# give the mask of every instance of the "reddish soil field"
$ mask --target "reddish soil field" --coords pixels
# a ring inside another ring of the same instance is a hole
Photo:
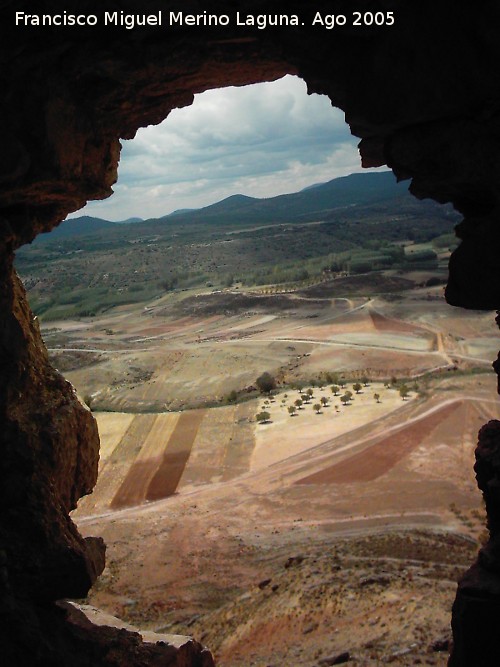
[[[134,463],[130,468],[126,477],[112,501],[110,505],[112,509],[117,509],[141,504],[145,499],[147,491],[152,479],[157,471],[161,461],[159,457],[145,461],[139,461]]]
[[[190,455],[193,443],[201,423],[207,410],[198,410],[181,414],[175,429],[166,447],[160,466],[152,479],[147,490],[146,499],[151,501],[166,498],[174,494],[181,478]]]
[[[463,401],[458,401],[450,405],[445,406],[433,414],[418,421],[379,441],[374,445],[339,463],[328,467],[321,471],[298,481],[297,484],[335,484],[373,481],[389,471],[401,460],[419,446],[423,439],[449,417],[458,413],[463,407]]]
[[[120,446],[115,448],[108,460],[104,462],[102,469],[99,473],[99,479],[102,484],[102,488],[106,490],[102,495],[108,498],[107,502],[111,502],[123,483],[122,480],[129,475],[129,461],[133,458],[138,442],[146,439],[153,426],[156,415],[136,415],[129,425],[120,442]],[[92,496],[89,496],[89,501],[92,501]]]

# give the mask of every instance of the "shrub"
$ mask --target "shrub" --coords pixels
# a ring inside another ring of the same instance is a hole
[[[276,382],[274,377],[268,372],[264,372],[256,379],[256,384],[261,393],[269,393],[276,388]]]

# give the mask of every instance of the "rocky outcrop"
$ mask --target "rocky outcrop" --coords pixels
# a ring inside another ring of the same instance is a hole
[[[18,608],[10,608],[7,615],[3,609],[2,620],[7,620],[8,626],[3,628],[2,657],[4,664],[19,667],[27,665],[69,665],[76,667],[130,667],[140,665],[156,667],[215,667],[210,651],[186,636],[182,641],[168,641],[165,636],[160,635],[155,638],[152,633],[144,639],[137,631],[116,627],[114,621],[107,619],[108,625],[90,621],[81,610],[65,602],[48,607],[31,606],[28,613]]]
[[[489,667],[500,663],[500,644],[496,636],[498,615],[500,611],[500,420],[491,420],[479,430],[476,452],[476,462],[474,468],[479,489],[482,492],[487,514],[488,540],[479,553],[477,561],[460,581],[453,609],[452,623],[454,638],[454,646],[449,667]],[[500,394],[500,355],[493,365],[498,377],[498,390]],[[495,319],[500,328],[500,312]]]
[[[487,512],[489,537],[488,541],[480,551],[477,561],[460,581],[453,610],[454,651],[449,663],[451,667],[466,667],[470,666],[485,667],[500,664],[500,645],[496,636],[497,621],[500,610],[500,421],[492,420],[481,428],[476,453],[475,473],[478,485],[482,492]]]
[[[32,2],[1,0],[0,9],[2,75],[0,194],[0,409],[2,428],[0,432],[0,616],[5,635],[2,651],[10,664],[79,664],[116,664],[203,664],[199,648],[182,663],[142,651],[140,638],[121,630],[102,635],[90,626],[75,628],[53,601],[62,597],[83,596],[104,566],[104,544],[98,539],[84,541],[67,515],[82,494],[89,493],[95,483],[99,442],[94,420],[61,376],[50,366],[40,334],[12,265],[14,250],[59,222],[90,199],[108,197],[116,177],[121,138],[131,138],[138,127],[161,121],[173,108],[190,104],[196,92],[224,85],[240,85],[298,72],[306,81],[311,92],[325,93],[343,110],[354,134],[361,138],[360,151],[365,166],[388,164],[401,179],[411,178],[412,193],[452,204],[465,215],[458,232],[463,241],[451,260],[448,302],[470,308],[500,308],[498,249],[500,90],[498,75],[500,6],[493,0],[484,0],[479,11],[471,1],[454,8],[428,0],[414,2],[358,0],[356,11],[394,11],[394,27],[346,27],[333,30],[311,25],[314,14],[345,13],[351,23],[352,2],[317,0],[312,8],[294,0],[286,5],[286,14],[298,13],[300,25],[262,30],[235,26],[234,13],[282,14],[282,1],[247,0],[177,3],[172,0],[114,0],[109,10],[142,14],[175,11],[230,13],[233,19],[230,27],[176,27],[166,32],[153,28],[93,27],[71,28],[15,26],[14,11],[34,12]],[[478,456],[478,481],[487,498],[492,538],[480,561],[462,585],[455,609],[455,665],[482,665],[470,656],[474,633],[486,640],[498,599],[496,518],[500,501],[496,488],[497,427],[490,425],[482,431]],[[98,1],[39,0],[37,14],[63,11],[102,15],[103,5]]]
[[[89,410],[80,404],[72,387],[49,363],[36,318],[31,314],[23,287],[12,268],[12,256],[4,257],[0,305],[0,342],[1,360],[0,407],[1,411],[0,456],[0,626],[2,630],[2,659],[11,666],[38,665],[116,665],[159,665],[171,667],[212,667],[213,661],[210,653],[194,641],[177,648],[162,641],[156,644],[145,643],[138,634],[114,628],[97,626],[71,609],[56,606],[55,601],[65,597],[83,598],[104,568],[105,546],[101,538],[82,538],[69,516],[82,496],[91,492],[96,482],[99,453],[99,441],[96,424]]]

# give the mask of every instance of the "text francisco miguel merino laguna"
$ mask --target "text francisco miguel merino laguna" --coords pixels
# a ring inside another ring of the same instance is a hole
[[[99,16],[95,14],[74,14],[64,11],[60,13],[48,14],[27,13],[22,11],[15,11],[15,26],[37,26],[74,27],[94,26],[98,25],[123,27],[130,30],[138,26],[160,26],[170,27],[209,26],[216,27],[232,25],[241,26],[254,26],[259,29],[263,29],[269,26],[295,26],[304,25],[297,14],[247,14],[236,12],[231,16],[227,14],[211,14],[205,11],[198,14],[188,14],[181,11],[158,12],[153,14],[128,14],[123,11],[104,12]],[[329,28],[328,17],[317,13],[311,23]]]

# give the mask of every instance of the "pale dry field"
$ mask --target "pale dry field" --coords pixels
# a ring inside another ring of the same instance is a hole
[[[295,391],[281,392],[275,395],[275,403],[265,407],[260,400],[260,407],[270,410],[271,423],[258,425],[255,432],[256,443],[251,462],[251,471],[265,468],[277,462],[318,446],[326,440],[339,437],[346,433],[373,422],[388,414],[405,406],[397,390],[386,389],[382,383],[370,383],[369,387],[365,387],[356,395],[350,384],[347,388],[353,393],[352,402],[344,407],[340,400],[341,390],[339,396],[334,396],[329,387],[322,390],[315,388],[311,402],[302,406],[292,417],[288,414],[287,407],[304,396]],[[317,414],[313,407],[316,402],[320,402],[321,397],[328,399],[328,404]],[[381,403],[377,403],[373,397],[375,393],[379,393]],[[406,402],[407,404],[416,397],[414,393]],[[288,398],[283,400],[285,393]]]

